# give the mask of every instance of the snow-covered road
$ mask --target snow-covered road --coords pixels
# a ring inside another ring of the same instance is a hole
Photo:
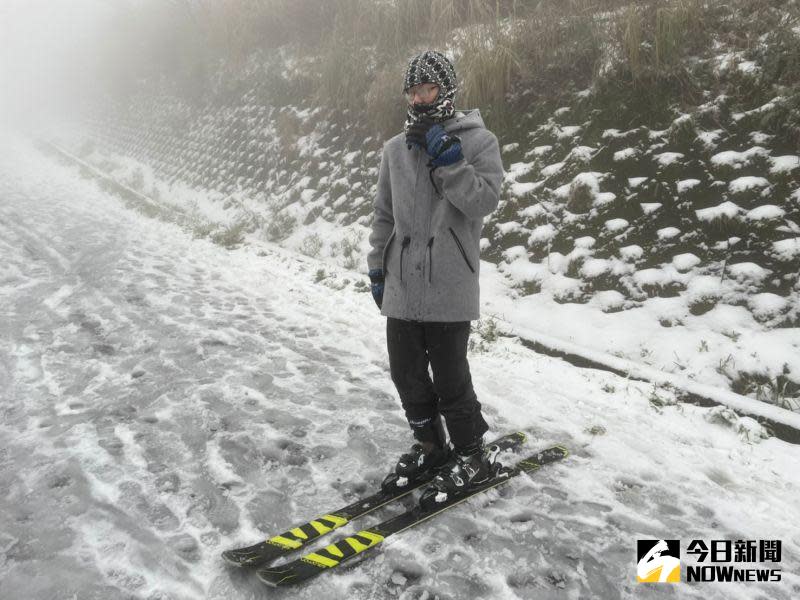
[[[473,379],[494,434],[522,428],[530,434],[529,450],[560,441],[573,451],[569,460],[475,499],[425,525],[390,540],[369,560],[295,590],[267,590],[247,573],[228,570],[218,556],[223,549],[259,539],[341,505],[375,486],[410,440],[388,373],[384,322],[368,295],[315,282],[321,263],[260,242],[232,251],[192,237],[177,226],[146,218],[20,139],[8,138],[0,147],[0,599],[352,598],[463,599],[659,597],[785,599],[800,596],[800,448],[775,439],[760,439],[760,426],[722,410],[675,404],[670,392],[530,352],[515,340],[501,339],[471,355]],[[635,584],[636,539],[706,539],[781,539],[783,544],[781,583],[678,584],[669,588]]]

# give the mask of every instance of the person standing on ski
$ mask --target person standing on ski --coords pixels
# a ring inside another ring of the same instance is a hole
[[[486,128],[478,110],[456,111],[453,104],[458,85],[453,65],[444,54],[429,50],[414,57],[407,66],[403,91],[408,103],[404,131],[388,140],[383,147],[367,261],[373,297],[387,320],[386,332],[391,374],[416,443],[401,457],[393,473],[384,480],[384,488],[399,487],[439,474],[432,480],[441,501],[491,477],[493,457],[485,450],[482,439],[488,428],[474,390],[466,354],[471,320],[479,319],[479,294],[480,240],[484,217],[495,211],[504,174],[497,137]],[[452,451],[447,443],[442,417],[449,433]]]

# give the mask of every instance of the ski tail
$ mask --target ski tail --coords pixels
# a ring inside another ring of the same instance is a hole
[[[260,569],[257,574],[260,580],[270,586],[276,587],[297,584],[338,566],[342,563],[373,548],[381,543],[388,537],[424,522],[442,512],[471,498],[479,493],[499,486],[522,473],[531,473],[546,465],[566,458],[570,454],[564,446],[558,445],[546,449],[519,461],[511,469],[503,468],[494,479],[448,501],[432,510],[427,511],[417,507],[377,525],[335,542],[322,549],[309,553],[296,560],[277,567]]]

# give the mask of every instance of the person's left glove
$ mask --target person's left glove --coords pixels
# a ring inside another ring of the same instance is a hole
[[[463,156],[460,137],[447,133],[442,125],[427,117],[423,117],[409,127],[405,138],[410,149],[413,145],[421,146],[431,158],[430,165],[436,167],[450,165],[463,158]]]
[[[427,151],[432,158],[431,165],[436,166],[445,166],[453,164],[463,158],[461,142],[460,138],[455,135],[448,134],[440,124],[433,124],[426,133]]]
[[[371,283],[371,293],[379,309],[382,309],[382,304],[384,289],[384,274],[382,269],[371,269],[368,273]]]

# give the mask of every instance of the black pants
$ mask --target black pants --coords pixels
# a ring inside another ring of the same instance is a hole
[[[433,441],[431,423],[440,413],[444,418],[452,443],[457,448],[465,448],[476,442],[489,428],[481,413],[481,406],[474,391],[466,354],[471,322],[422,322],[401,320],[387,317],[387,342],[391,375],[398,392],[407,418],[416,438],[421,441]],[[428,371],[429,363],[433,374],[432,381]]]

